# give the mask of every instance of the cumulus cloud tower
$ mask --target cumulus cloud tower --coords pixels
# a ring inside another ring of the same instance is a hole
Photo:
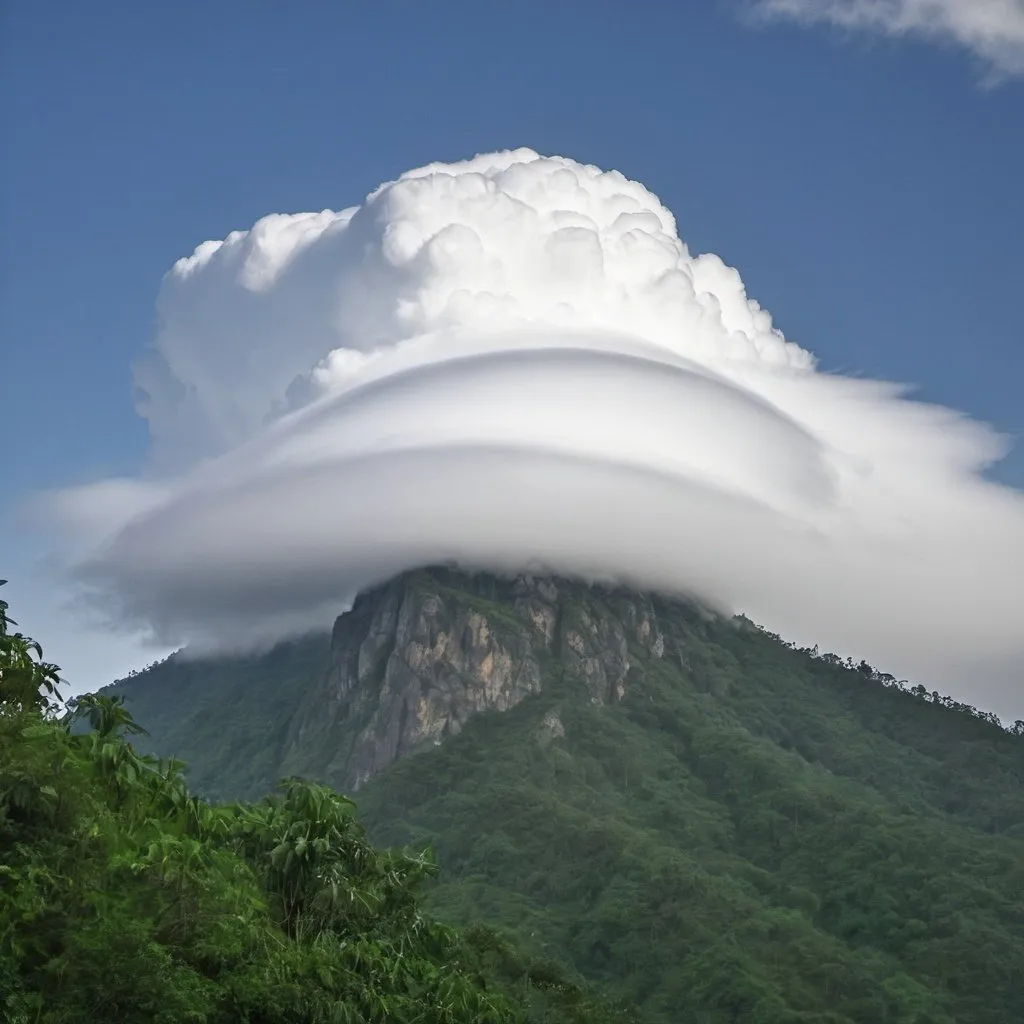
[[[374,191],[362,206],[335,213],[272,215],[220,242],[206,242],[177,264],[166,278],[158,302],[160,329],[151,353],[136,366],[138,408],[151,424],[157,463],[179,467],[201,456],[222,452],[251,436],[270,418],[349,374],[368,357],[408,340],[457,327],[493,333],[503,327],[567,327],[634,334],[669,352],[705,361],[750,360],[809,368],[812,358],[773,329],[769,315],[748,299],[738,274],[713,255],[692,257],[677,235],[674,218],[647,189],[619,174],[520,149],[451,165],[436,164],[412,171]]]

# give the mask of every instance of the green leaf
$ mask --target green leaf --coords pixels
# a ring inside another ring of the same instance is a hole
[[[22,738],[33,739],[52,736],[54,732],[52,725],[43,723],[41,724],[36,724],[24,727],[21,731]]]

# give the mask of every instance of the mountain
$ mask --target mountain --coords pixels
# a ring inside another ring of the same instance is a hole
[[[528,949],[567,964],[653,1022],[758,1022],[1003,1024],[1024,1019],[1024,723],[1009,731],[974,709],[815,650],[795,649],[741,617],[731,620],[693,603],[554,579],[511,579],[424,569],[364,594],[327,636],[286,643],[261,656],[192,661],[178,655],[112,687],[149,732],[150,749],[188,760],[192,787],[216,798],[259,796],[280,776],[299,774],[355,793],[361,817],[378,844],[435,847],[443,872],[426,900],[433,912],[458,924],[493,924]]]

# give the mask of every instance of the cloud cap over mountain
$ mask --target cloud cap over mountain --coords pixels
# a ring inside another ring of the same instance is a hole
[[[203,245],[168,272],[158,300],[159,333],[136,369],[137,404],[154,440],[151,471],[144,479],[112,481],[50,497],[50,507],[70,533],[78,576],[123,620],[152,629],[161,639],[207,647],[262,643],[337,614],[358,590],[411,566],[448,561],[503,571],[552,571],[670,591],[688,590],[745,613],[788,637],[868,659],[880,667],[1009,714],[1021,703],[1015,687],[1024,651],[1018,617],[1024,602],[1024,498],[979,475],[1004,450],[1001,438],[958,414],[907,400],[899,386],[820,374],[810,353],[785,339],[746,291],[737,272],[712,255],[693,256],[678,236],[674,218],[648,190],[619,174],[518,149],[410,171],[350,210],[266,217],[249,230]]]

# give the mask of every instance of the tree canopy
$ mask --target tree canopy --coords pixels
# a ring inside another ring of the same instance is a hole
[[[368,840],[351,801],[324,786],[291,778],[259,803],[212,805],[189,792],[181,761],[138,753],[130,739],[143,733],[118,696],[93,695],[59,706],[59,668],[45,661],[39,644],[18,632],[0,600],[0,1017],[15,1024],[75,1024],[107,1020],[127,1024],[500,1024],[536,1021],[588,1024],[626,1020],[559,968],[524,958],[495,932],[481,929],[461,933],[424,913],[418,888],[437,871],[431,854],[376,849]]]

